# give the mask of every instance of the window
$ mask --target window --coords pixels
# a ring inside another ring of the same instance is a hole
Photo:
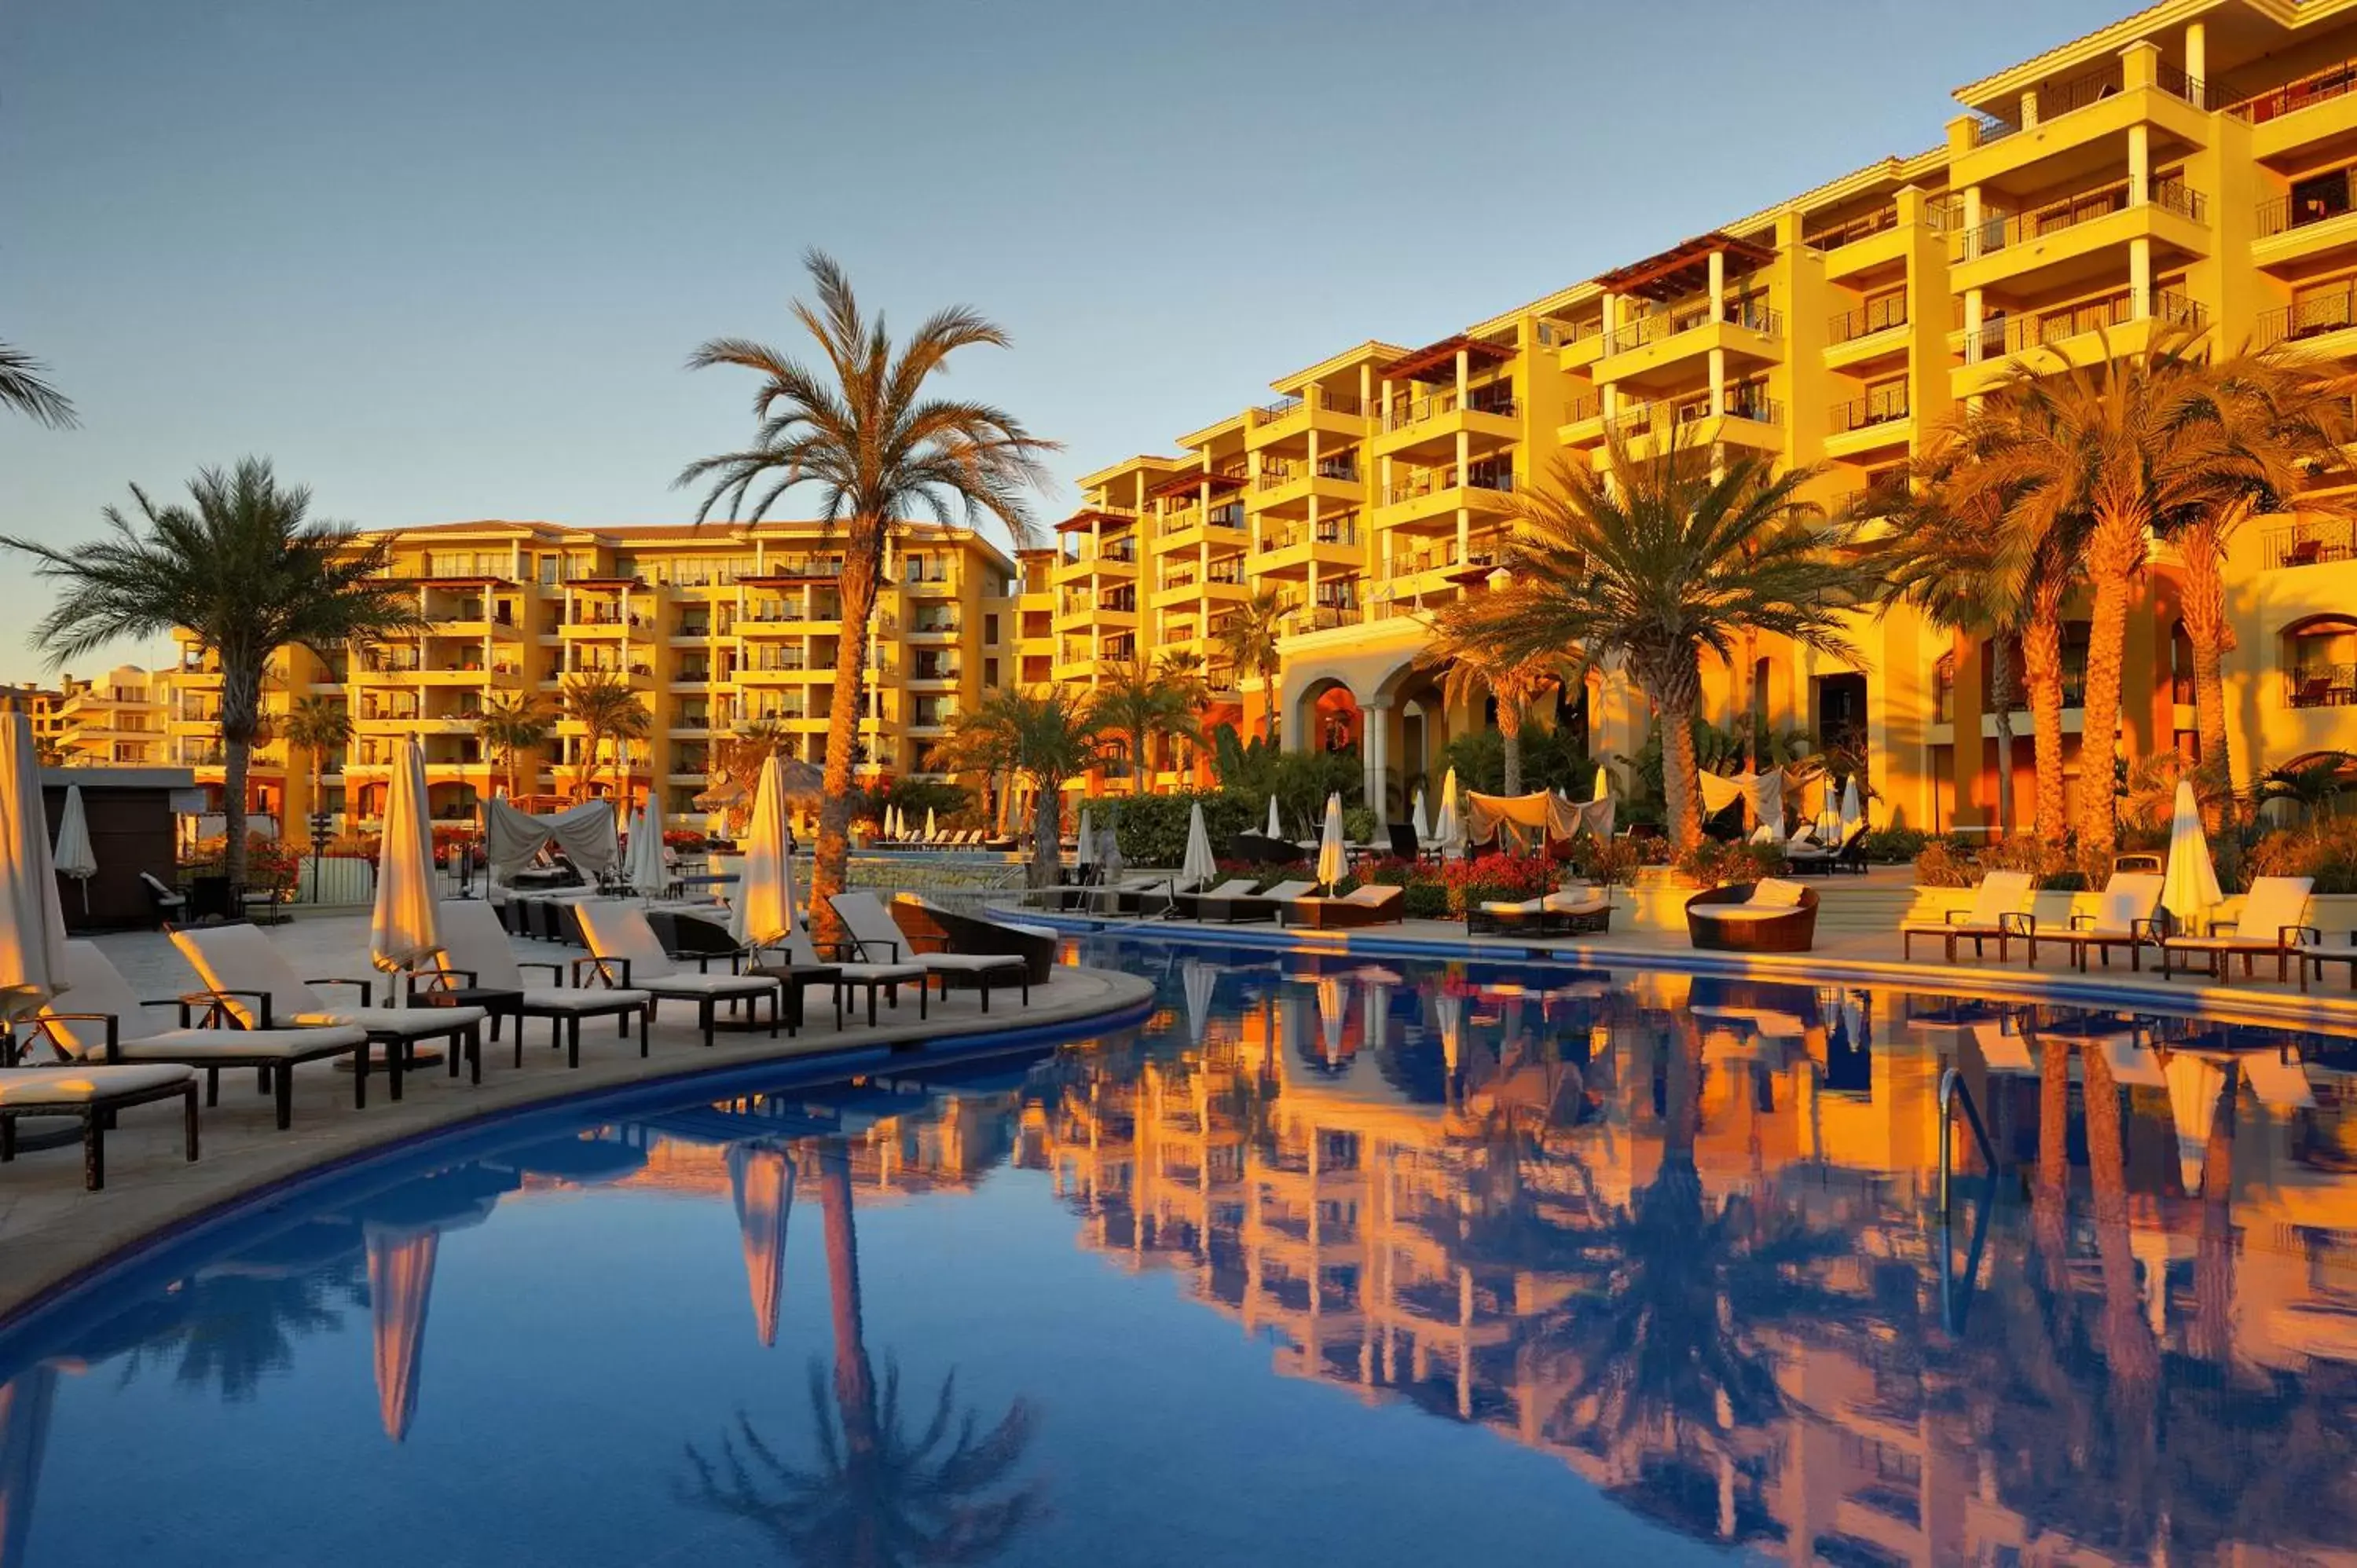
[[[1000,640],[1000,626],[999,618],[996,613],[985,615],[984,639],[985,645],[996,645]]]
[[[984,664],[984,682],[985,686],[995,688],[1000,684],[999,661],[996,658],[987,658]]]

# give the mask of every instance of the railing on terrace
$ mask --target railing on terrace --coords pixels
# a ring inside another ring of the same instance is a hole
[[[1832,434],[1838,435],[1908,418],[1910,412],[1909,389],[1902,384],[1870,391],[1863,397],[1835,404],[1831,413]]]
[[[1993,320],[1957,334],[1953,341],[1969,363],[2017,355],[2079,335],[2125,325],[2135,319],[2133,293],[2123,291],[2115,295],[2060,309]],[[2171,325],[2199,328],[2206,322],[2206,311],[2199,304],[2179,294],[2157,289],[2152,297],[2151,318]]]
[[[2123,64],[2116,58],[2080,76],[2039,89],[2036,122],[2042,126],[2065,114],[2113,98],[2124,91]],[[2162,91],[2199,108],[2208,108],[2214,91],[2203,79],[2190,75],[2183,68],[2162,61],[2158,70],[2155,85]],[[1981,111],[1981,144],[1986,145],[2019,132],[2024,127],[2015,116]]]
[[[2357,85],[2357,59],[2335,62],[2268,91],[2228,105],[2223,113],[2249,124],[2263,124],[2311,106],[2347,96]]]
[[[1316,471],[1318,478],[1347,483],[1357,483],[1361,477],[1353,460],[1340,458],[1320,458],[1317,465]]]
[[[2346,214],[2357,206],[2357,166],[2300,180],[2295,192],[2260,203],[2256,209],[2256,234],[2263,239]]]
[[[1893,204],[1880,207],[1844,221],[1804,231],[1803,242],[1808,247],[1821,251],[1830,250],[1895,229],[1898,225],[1897,207]]]
[[[1157,583],[1157,591],[1166,591],[1193,586],[1197,580],[1196,572],[1191,568],[1182,571],[1167,572]]]
[[[1560,348],[1601,336],[1603,329],[1600,317],[1573,321],[1541,318],[1536,325],[1537,341],[1544,347]]]
[[[1398,504],[1460,487],[1510,494],[1514,488],[1512,470],[1469,467],[1459,478],[1453,465],[1444,467],[1412,471],[1405,478],[1395,479],[1384,489],[1383,505]]]
[[[1708,325],[1713,320],[1707,299],[1698,299],[1648,313],[1614,329],[1609,336],[1604,351],[1608,355],[1619,354]],[[1769,306],[1763,291],[1727,295],[1720,319],[1772,337],[1781,335],[1781,314]]]
[[[2357,705],[2357,662],[2304,663],[2285,671],[2285,704],[2293,708],[2335,707]]]
[[[909,668],[909,680],[923,682],[947,681],[958,679],[962,669],[956,660],[929,661],[918,660]]]
[[[1900,293],[1870,301],[1854,309],[1833,316],[1829,322],[1829,343],[1838,345],[1907,324],[1910,318],[1907,295]]]
[[[1460,403],[1454,391],[1395,400],[1384,416],[1383,428],[1389,432],[1403,429],[1439,418],[1456,411]],[[1478,389],[1467,393],[1462,404],[1468,411],[1511,418],[1516,411],[1516,403],[1510,387],[1501,391]]]
[[[1273,423],[1289,416],[1306,406],[1340,414],[1355,416],[1363,413],[1363,404],[1356,395],[1333,392],[1314,386],[1305,389],[1305,393],[1282,398],[1274,403],[1255,408],[1253,412],[1255,424]]]
[[[1264,535],[1263,546],[1264,551],[1278,551],[1314,542],[1322,545],[1355,546],[1360,541],[1355,518],[1331,521],[1321,520],[1314,527],[1304,525],[1292,527]]]
[[[1577,423],[1598,417],[1602,412],[1601,394],[1592,392],[1572,393],[1566,401],[1564,422],[1567,424]]]
[[[1159,536],[1168,539],[1193,530],[1202,525],[1205,516],[1199,506],[1174,510],[1166,515],[1160,526]]]
[[[1206,584],[1240,585],[1243,579],[1242,561],[1240,557],[1213,562],[1205,573],[1203,580]]]
[[[1956,261],[1996,253],[2027,241],[2050,235],[2127,210],[2135,202],[2132,182],[2124,179],[2063,198],[2024,212],[1986,218],[1977,226],[1958,234],[1953,247]],[[2197,222],[2206,220],[2206,199],[2174,177],[2155,182],[2150,192],[2151,204]]]
[[[2303,521],[2269,530],[2262,536],[2263,558],[2267,568],[2280,569],[2357,559],[2357,519],[2331,519],[2315,521]]]
[[[1212,510],[1206,519],[1206,527],[1212,529],[1240,531],[1246,527],[1243,508],[1231,504]]]

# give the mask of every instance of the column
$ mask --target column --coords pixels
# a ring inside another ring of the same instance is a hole
[[[1711,412],[1715,416],[1726,413],[1726,354],[1723,348],[1714,347],[1708,352],[1708,371]]]
[[[1387,823],[1386,779],[1389,764],[1388,750],[1389,701],[1375,698],[1361,704],[1362,723],[1361,752],[1364,797],[1367,805],[1373,811],[1379,830]]]
[[[1724,321],[1725,252],[1715,249],[1708,256],[1708,316],[1712,321]]]
[[[2191,80],[2190,89],[2198,101],[2197,107],[2209,108],[2209,96],[2206,88],[2206,23],[2198,20],[2188,23],[2184,37],[2185,70]]]

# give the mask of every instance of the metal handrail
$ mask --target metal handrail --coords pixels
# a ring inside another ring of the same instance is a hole
[[[1937,1099],[1939,1119],[1938,1180],[1939,1205],[1943,1218],[1949,1211],[1953,1160],[1953,1110],[1961,1104],[1986,1165],[1993,1173],[1998,1162],[1969,1088],[1954,1067],[1943,1068],[1938,1087]]]

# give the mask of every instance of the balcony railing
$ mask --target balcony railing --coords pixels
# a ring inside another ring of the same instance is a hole
[[[1980,225],[1959,233],[1954,242],[1955,259],[1962,261],[1995,253],[2024,242],[2101,220],[2125,210],[2135,203],[2131,181],[2123,180],[2067,197],[2024,212],[1986,218]],[[2206,199],[2174,177],[2156,181],[2151,188],[2150,204],[2198,222],[2206,221]]]
[[[1869,391],[1864,397],[1835,404],[1831,416],[1832,434],[1840,435],[1908,418],[1910,411],[1908,387],[1902,384]]]
[[[1411,471],[1405,478],[1395,478],[1383,491],[1383,505],[1395,505],[1456,488],[1470,488],[1511,494],[1514,481],[1511,468],[1494,468],[1478,465],[1469,466],[1460,478],[1454,465],[1441,467]]]
[[[1551,318],[1540,318],[1536,325],[1537,340],[1543,347],[1560,348],[1601,336],[1603,329],[1600,318],[1587,318],[1573,321],[1563,321]]]
[[[2311,106],[2348,95],[2357,85],[2357,60],[2344,60],[2331,64],[2273,89],[2227,106],[2224,113],[2248,124],[2263,124]]]
[[[1708,300],[1690,300],[1666,308],[1649,312],[1614,329],[1609,336],[1604,351],[1607,355],[1616,355],[1703,327],[1713,320]],[[1772,337],[1781,335],[1781,314],[1768,306],[1765,293],[1755,292],[1727,296],[1720,319]]]
[[[2262,536],[2263,558],[2267,568],[2280,569],[2357,559],[2357,519],[2333,519],[2318,521],[2301,522],[2269,530]]]
[[[1953,341],[1969,363],[2017,355],[2079,335],[2124,325],[2135,319],[2133,294],[2127,290],[2115,295],[2063,308],[1993,320],[1958,334]],[[2175,292],[2156,290],[2152,296],[2151,317],[2169,325],[2200,328],[2206,322],[2206,311],[2197,303]]]
[[[2336,707],[2357,705],[2357,662],[2302,664],[2286,671],[2285,705],[2294,708]]]
[[[1167,540],[1183,534],[1201,526],[1204,521],[1204,515],[1200,506],[1191,506],[1174,510],[1166,515],[1160,525],[1158,536]]]
[[[1387,431],[1396,431],[1437,419],[1457,410],[1460,403],[1457,392],[1448,392],[1394,401],[1384,416],[1383,428]],[[1517,409],[1511,387],[1500,389],[1476,389],[1466,395],[1462,404],[1469,411],[1512,418]]]
[[[2041,126],[2065,114],[2115,97],[2124,90],[2123,65],[2116,58],[2076,78],[2039,89],[2036,122]],[[2190,75],[2184,69],[2163,61],[2157,70],[2155,85],[2162,91],[2199,108],[2210,108],[2213,89],[2202,79]],[[2021,131],[2022,125],[2017,118],[1981,112],[1981,142],[1984,145]],[[2242,104],[2228,113],[2238,113]]]
[[[2259,204],[2256,209],[2256,234],[2262,239],[2344,215],[2357,206],[2357,166],[2326,175],[2300,179],[2292,193]]]
[[[1315,526],[1300,525],[1264,534],[1263,545],[1264,551],[1276,551],[1312,542],[1323,545],[1352,547],[1360,542],[1355,518],[1320,521]]]
[[[1565,404],[1564,422],[1567,424],[1578,423],[1599,416],[1602,409],[1600,394],[1594,392],[1574,392],[1567,397]]]
[[[1838,345],[1907,324],[1910,318],[1907,295],[1900,293],[1868,302],[1854,309],[1833,316],[1829,322],[1829,343]]]
[[[1254,424],[1266,424],[1284,419],[1306,405],[1345,415],[1359,415],[1364,411],[1360,399],[1353,395],[1333,392],[1313,386],[1306,389],[1304,395],[1289,396],[1254,410]]]
[[[954,660],[926,661],[919,660],[911,665],[909,674],[909,680],[923,682],[952,681],[960,678],[960,665]]]
[[[1898,212],[1895,204],[1881,207],[1849,220],[1804,232],[1803,243],[1810,248],[1821,251],[1830,250],[1895,229],[1898,225]]]

